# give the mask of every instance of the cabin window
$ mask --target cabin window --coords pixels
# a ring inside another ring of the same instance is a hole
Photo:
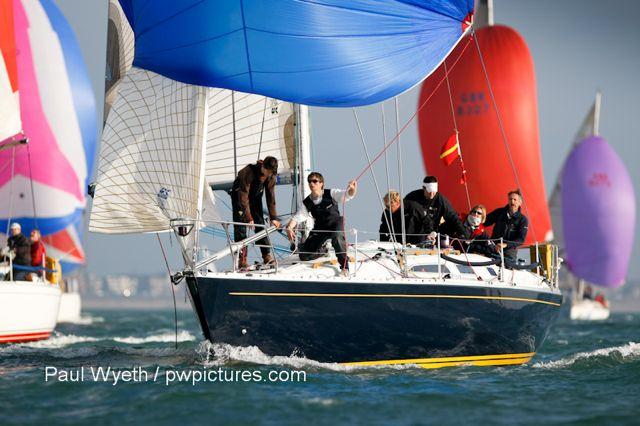
[[[425,265],[415,265],[410,269],[414,272],[421,272],[434,273],[438,273],[438,265],[436,264],[427,264]],[[450,273],[450,271],[445,265],[441,265],[441,272],[444,274]]]
[[[475,274],[475,273],[472,267],[468,265],[457,265],[457,267],[460,273],[463,274]]]
[[[497,277],[498,275],[494,268],[487,268],[488,271],[490,275],[495,276]]]

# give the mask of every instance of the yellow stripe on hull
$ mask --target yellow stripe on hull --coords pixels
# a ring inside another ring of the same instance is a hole
[[[436,294],[367,294],[331,293],[291,293],[269,292],[229,292],[229,296],[280,297],[340,297],[371,298],[432,298],[455,299],[499,300],[518,301],[540,303],[560,307],[561,304],[553,302],[535,299],[503,296],[475,296]]]
[[[509,354],[491,355],[469,356],[430,358],[407,359],[395,360],[368,361],[356,362],[342,363],[342,365],[353,366],[372,366],[414,364],[424,368],[432,369],[437,368],[459,366],[467,365],[482,366],[514,365],[526,363],[536,354],[532,351],[531,353]]]

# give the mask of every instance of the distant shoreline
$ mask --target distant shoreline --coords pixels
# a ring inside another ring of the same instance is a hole
[[[164,299],[154,299],[146,300],[125,298],[117,299],[101,299],[95,298],[87,299],[83,297],[82,302],[82,309],[99,310],[148,310],[173,309],[173,301]],[[179,310],[189,310],[192,308],[187,300],[186,304],[183,298],[177,299],[176,302],[176,308]]]

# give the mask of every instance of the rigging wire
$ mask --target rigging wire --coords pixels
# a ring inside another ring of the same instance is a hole
[[[29,175],[31,194],[32,203],[34,219],[34,228],[38,230],[37,213],[35,195],[34,188],[34,184],[32,174],[32,165],[31,161],[30,148],[28,143],[26,147],[27,148],[27,152],[29,171]]]
[[[462,153],[459,137],[459,132],[456,119],[452,93],[450,83],[449,74],[447,69],[446,58],[443,62],[444,66],[450,105],[456,138],[458,152],[462,169],[462,183],[464,184],[467,201],[469,210],[471,209],[471,205],[469,192],[468,185],[466,177],[466,168],[464,167],[464,163]]]
[[[400,134],[398,133],[397,155],[398,167],[399,188],[400,194],[404,194],[403,185],[402,162],[402,153],[400,141]],[[402,249],[404,252],[404,248],[406,245],[406,227],[404,211],[404,201],[405,200],[401,199],[401,206],[400,204],[401,212]],[[397,95],[394,99],[396,132],[398,132],[399,124],[399,103]]]
[[[390,224],[390,220],[392,223],[391,213],[388,217],[385,213],[384,215],[385,208],[384,203],[382,199],[377,180],[375,173],[372,167],[370,167],[371,174],[378,197],[383,210],[383,216],[387,225],[388,229],[391,230],[392,228]],[[364,136],[358,116],[355,108],[352,108],[353,112],[356,123],[359,133],[360,137],[367,161],[371,166],[371,160],[368,151]],[[391,233],[390,237],[393,242],[396,243],[395,233]]]
[[[174,285],[171,279],[172,274],[170,268],[166,255],[162,242],[160,238],[159,233],[156,233],[156,236],[159,243],[164,260],[170,279],[169,283],[172,291],[173,304],[174,308],[174,313],[175,335],[175,349],[179,348],[178,347],[178,328],[177,309],[175,293]]]
[[[472,34],[471,39],[473,39],[476,46],[486,82],[494,110],[495,110],[502,138],[512,171],[513,172],[517,187],[522,191],[522,187],[520,183],[519,178],[511,152],[503,122],[501,117],[490,81],[479,43],[475,34],[475,30],[472,28]],[[521,191],[521,197],[524,207],[529,219],[530,224],[533,225],[532,218],[523,193]],[[535,241],[538,242],[534,227],[530,226]]]
[[[387,186],[388,201],[389,205],[389,211],[391,218],[390,223],[388,223],[389,229],[391,233],[395,235],[394,223],[393,222],[391,208],[391,202],[390,195],[391,189],[389,169],[388,162],[388,156],[385,150],[384,157],[384,162],[386,178]],[[384,106],[384,102],[380,102],[381,110],[381,114],[382,124],[383,148],[386,141],[386,120]],[[383,213],[384,215],[384,208]]]
[[[9,235],[10,227],[13,211],[13,191],[14,187],[15,165],[15,147],[16,146],[12,147],[11,166],[11,176],[9,196],[9,211],[6,230],[6,235]]]
[[[430,100],[438,89],[444,82],[446,75],[437,83],[433,90],[425,100],[417,109],[397,133],[383,148],[365,168],[358,174],[354,180],[358,181],[375,162],[377,162],[388,148],[399,140],[401,133],[404,132]],[[452,68],[453,69],[460,59],[470,44],[471,40],[469,39],[464,46],[460,54],[453,63]]]
[[[260,137],[257,155],[257,160],[260,160],[261,149],[263,140],[266,111],[267,105],[267,97],[264,97],[264,103],[262,120],[260,133]]]

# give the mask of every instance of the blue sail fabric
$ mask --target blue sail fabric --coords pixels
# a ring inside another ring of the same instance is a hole
[[[473,0],[224,0],[119,0],[134,32],[136,41],[134,65],[185,83],[249,92],[307,105],[344,107],[366,105],[382,101],[403,92],[418,83],[432,72],[462,37],[473,10]]]

